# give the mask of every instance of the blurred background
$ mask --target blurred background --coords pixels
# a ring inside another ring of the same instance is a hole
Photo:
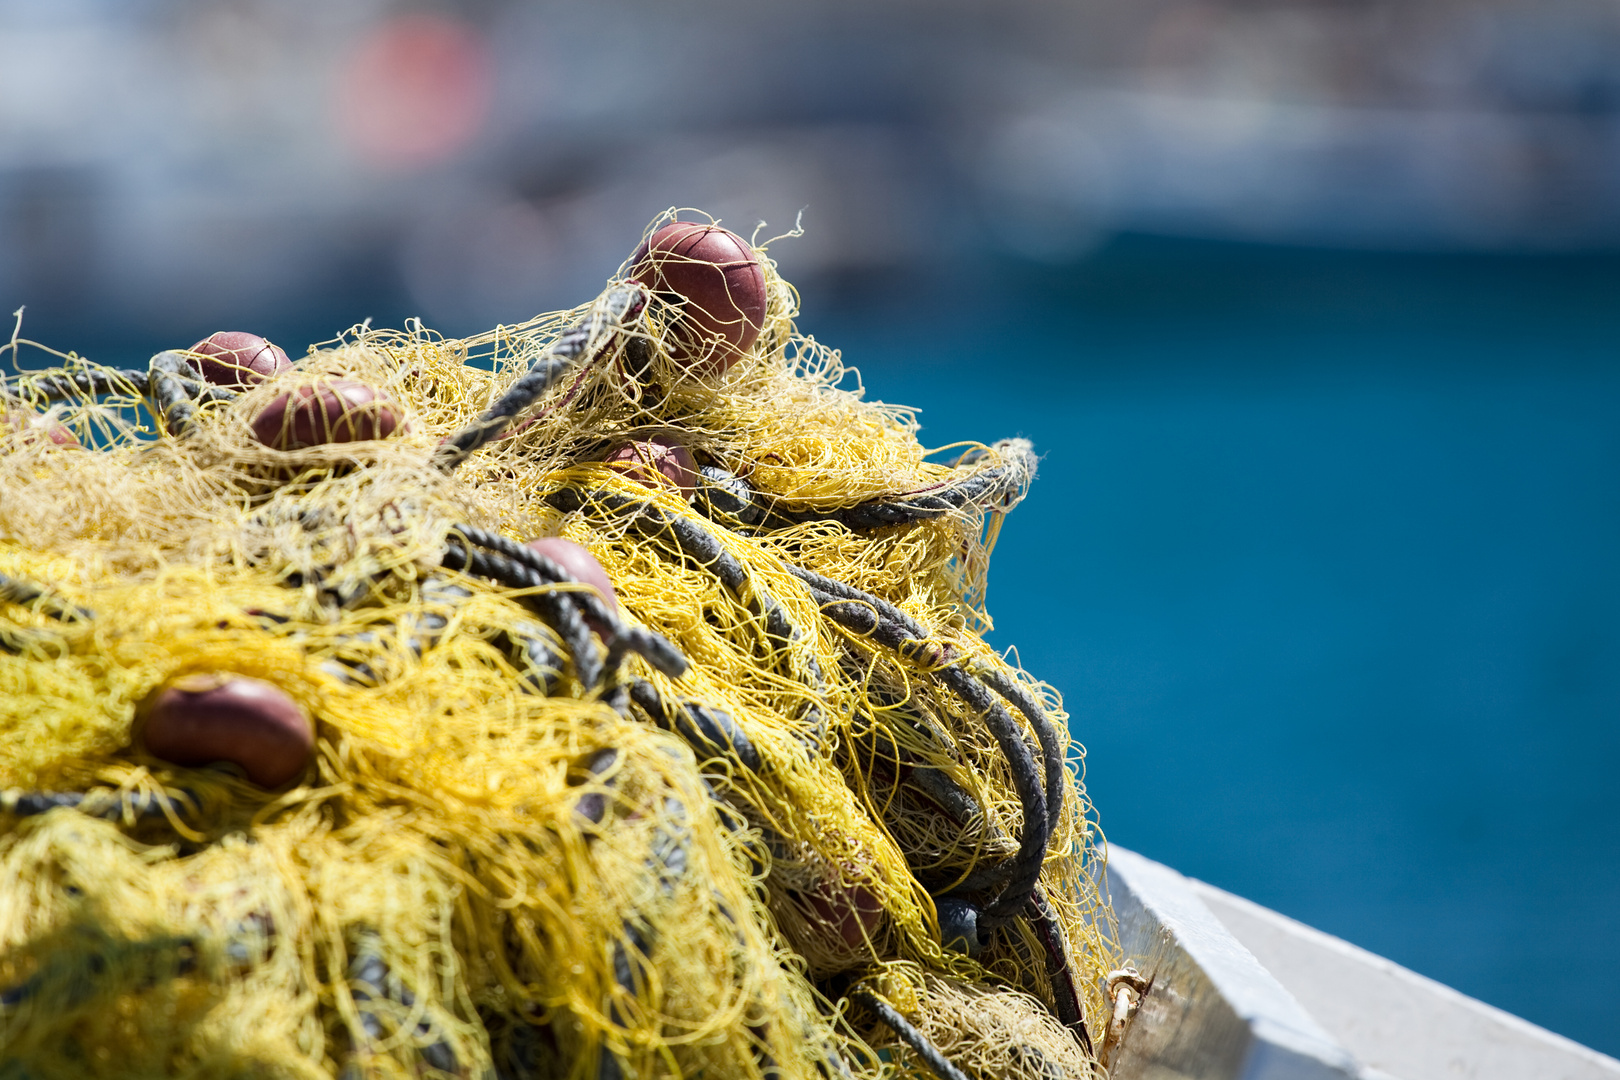
[[[1108,837],[1612,1054],[1620,1054],[1620,134],[1620,5],[1612,0],[1130,0],[595,0],[437,4],[354,0],[0,0],[0,311],[26,306],[23,336],[121,364],[230,328],[267,334],[294,354],[362,319],[469,333],[591,298],[663,207],[701,206],[741,232],[785,233],[802,209],[805,234],[770,248],[805,300],[802,328],[841,348],[877,398],[920,406],[928,443],[1029,435],[1046,454],[1032,497],[1007,523],[990,581],[996,641],[1064,692]]]

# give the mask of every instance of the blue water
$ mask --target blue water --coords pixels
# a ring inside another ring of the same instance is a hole
[[[805,321],[863,371],[872,396],[920,406],[928,443],[1025,434],[1045,455],[1030,499],[1009,518],[991,568],[993,639],[1064,693],[1107,837],[1609,1053],[1620,1053],[1620,389],[1620,270],[1612,261],[1363,256],[1260,251],[1129,242],[1082,268],[958,283],[933,299],[845,304],[837,318]]]

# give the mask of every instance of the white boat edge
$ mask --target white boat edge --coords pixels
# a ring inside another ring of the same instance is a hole
[[[1132,1012],[1110,1063],[1112,1080],[1603,1080],[1620,1080],[1620,1062],[1330,935],[1112,844],[1103,881],[1119,922],[1119,940],[1126,957],[1150,984]]]

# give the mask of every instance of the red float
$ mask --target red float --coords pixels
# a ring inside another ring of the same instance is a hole
[[[257,335],[236,331],[220,331],[193,345],[188,351],[196,356],[203,378],[211,384],[240,389],[248,388],[291,369],[292,363],[283,350]]]
[[[261,443],[278,450],[295,450],[326,444],[343,443],[386,438],[404,428],[404,409],[386,392],[369,385],[345,379],[328,379],[317,384],[302,386],[274,398],[252,422],[252,431]]]
[[[822,881],[814,890],[799,895],[800,904],[812,923],[835,947],[840,944],[849,950],[866,950],[882,928],[884,913],[882,905],[871,891],[862,885],[844,886]]]
[[[0,441],[16,446],[33,444],[43,438],[58,446],[77,447],[81,445],[71,429],[57,421],[38,414],[15,414],[0,412]]]
[[[266,788],[280,787],[303,772],[313,756],[314,734],[309,716],[285,691],[268,682],[229,673],[181,675],[156,692],[143,707],[140,740],[153,756],[180,766],[199,766],[225,760],[241,767],[253,783]]]
[[[679,491],[683,498],[690,498],[697,485],[698,471],[694,457],[689,449],[674,439],[664,436],[654,436],[647,439],[630,442],[619,447],[610,453],[607,459],[608,466],[648,487],[667,486]]]
[[[700,374],[722,374],[755,344],[764,323],[768,299],[764,271],[756,251],[740,236],[716,225],[691,222],[676,222],[661,228],[639,246],[632,259],[631,279],[670,300],[685,300],[681,318],[671,330],[670,357]]]

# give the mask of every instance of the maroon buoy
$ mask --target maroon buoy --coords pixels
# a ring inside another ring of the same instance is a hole
[[[884,911],[876,896],[863,885],[842,885],[822,881],[811,891],[799,894],[800,903],[811,923],[834,946],[840,944],[849,950],[866,949],[882,928]]]
[[[268,682],[231,673],[183,674],[157,691],[142,708],[141,741],[153,756],[180,766],[199,766],[222,761],[238,764],[253,783],[266,788],[280,787],[303,772],[313,756],[314,728],[306,712],[283,690]]]
[[[613,584],[605,569],[589,550],[579,544],[561,537],[543,537],[529,542],[527,546],[555,562],[581,583],[591,586],[600,592],[609,610],[617,615],[619,608]]]
[[[351,442],[386,438],[403,428],[404,408],[384,391],[360,382],[334,378],[312,385],[301,386],[275,397],[252,422],[252,431],[262,444],[278,450],[296,450],[324,444]]]
[[[240,389],[248,388],[291,369],[293,364],[283,350],[257,335],[239,331],[219,331],[194,344],[189,351],[195,356],[204,379],[211,384]]]
[[[57,421],[39,414],[19,414],[0,412],[0,442],[14,446],[30,445],[43,438],[58,446],[77,447],[81,445],[71,429]]]
[[[648,487],[667,486],[679,491],[683,498],[689,498],[695,489],[698,475],[697,465],[691,451],[677,440],[666,436],[654,436],[647,439],[629,442],[613,450],[606,460],[607,465]]]
[[[671,358],[702,375],[723,373],[754,345],[764,324],[768,298],[763,268],[756,251],[743,238],[717,225],[677,221],[661,228],[639,246],[632,258],[631,279],[657,293],[685,299],[682,318],[672,329]]]

